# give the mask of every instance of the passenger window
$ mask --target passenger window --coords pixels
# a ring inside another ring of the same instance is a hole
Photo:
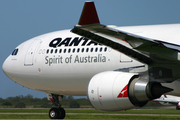
[[[51,53],[53,53],[53,49],[51,49]]]
[[[98,48],[96,48],[95,51],[96,53],[98,50]]]
[[[49,53],[49,49],[47,49],[46,53],[48,54]]]
[[[105,47],[104,50],[105,53],[107,51],[107,47]]]
[[[62,51],[62,49],[60,49],[59,52],[60,54]]]
[[[77,51],[78,53],[80,49],[78,47]]]
[[[73,50],[73,54],[75,51],[75,47]]]
[[[71,51],[71,49],[69,49],[68,52],[69,54]]]
[[[55,49],[55,53],[57,53],[57,49]]]
[[[84,48],[83,47],[81,51],[84,52]]]
[[[64,53],[66,53],[66,49],[64,49]]]
[[[86,51],[87,53],[89,50],[89,48],[87,48]]]
[[[102,52],[102,46],[100,49],[100,52]]]
[[[93,48],[91,48],[91,52],[93,52]]]

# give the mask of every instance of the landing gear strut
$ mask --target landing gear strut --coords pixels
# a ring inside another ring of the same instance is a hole
[[[58,102],[61,101],[62,101],[63,97],[64,96],[54,95],[56,94],[52,94],[50,95],[53,96],[48,98],[52,101],[53,105],[55,105],[55,107],[51,108],[49,112],[49,117],[52,119],[64,119],[65,117],[65,110],[62,108],[60,103]]]

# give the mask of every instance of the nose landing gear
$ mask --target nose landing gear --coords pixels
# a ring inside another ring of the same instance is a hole
[[[52,119],[64,119],[65,118],[65,114],[66,114],[64,109],[62,108],[60,103],[58,102],[61,101],[62,101],[63,97],[63,96],[52,94],[47,94],[47,98],[52,101],[53,105],[55,105],[55,107],[51,108],[49,111],[49,117]]]

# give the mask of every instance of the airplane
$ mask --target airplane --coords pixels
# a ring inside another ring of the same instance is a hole
[[[175,96],[171,95],[162,95],[160,98],[152,100],[152,102],[153,102],[163,105],[175,105],[176,106],[176,110],[180,110],[180,97]]]
[[[179,80],[180,78],[180,33],[180,24],[155,25],[135,26],[120,27],[109,25],[104,25],[100,23],[94,3],[95,2],[85,2],[85,3],[78,25],[75,25],[73,29],[57,31],[38,36],[24,42],[15,48],[11,55],[7,57],[2,66],[4,73],[15,82],[28,88],[47,93],[47,99],[51,101],[55,107],[52,107],[49,111],[49,117],[52,119],[64,119],[66,114],[64,108],[61,107],[61,103],[64,95],[77,96],[87,96],[92,106],[96,109],[102,111],[121,111],[144,106],[149,101],[158,98],[163,94],[167,94],[171,95],[180,96]]]

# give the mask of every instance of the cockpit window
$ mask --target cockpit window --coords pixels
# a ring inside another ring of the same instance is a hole
[[[12,52],[12,55],[15,55],[13,56],[17,55],[18,51],[18,49],[16,49]]]

